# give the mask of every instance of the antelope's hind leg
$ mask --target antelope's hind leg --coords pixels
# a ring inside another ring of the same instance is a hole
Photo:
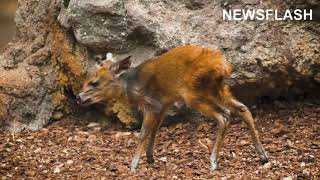
[[[236,113],[244,120],[248,127],[256,150],[259,155],[261,163],[267,163],[268,161],[268,157],[259,139],[258,133],[255,126],[254,120],[249,110],[245,105],[233,98],[231,98],[227,103],[229,108],[235,113]]]
[[[215,106],[208,103],[200,103],[193,106],[193,107],[208,117],[212,118],[217,120],[218,124],[218,130],[216,134],[216,138],[214,146],[210,157],[211,169],[213,171],[217,169],[218,167],[219,153],[221,149],[223,141],[224,138],[227,132],[227,130],[230,126],[230,122],[228,120],[227,121],[223,115],[215,110]]]
[[[154,156],[153,158],[154,150],[154,146],[156,134],[160,127],[162,123],[165,116],[166,110],[164,109],[159,115],[159,117],[157,118],[155,123],[152,128],[153,128],[150,136],[149,141],[147,145],[146,150],[147,162],[150,164],[154,162]]]

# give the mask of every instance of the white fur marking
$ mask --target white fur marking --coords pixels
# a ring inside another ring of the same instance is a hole
[[[106,60],[110,60],[111,62],[116,63],[117,61],[113,58],[113,54],[109,52],[108,54],[107,52],[106,59]]]

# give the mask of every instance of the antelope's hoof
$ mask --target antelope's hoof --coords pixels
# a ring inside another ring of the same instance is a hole
[[[218,168],[218,163],[211,163],[211,171],[213,172],[217,170]]]
[[[264,164],[269,162],[268,157],[262,157],[261,159],[260,157],[260,161],[263,165]]]
[[[134,158],[132,161],[130,168],[131,169],[131,173],[135,173],[138,166],[139,159],[138,158]]]
[[[152,164],[154,163],[154,158],[153,157],[151,158],[147,158],[147,163]]]
[[[132,173],[136,173],[136,168],[131,167],[130,173],[131,172]]]

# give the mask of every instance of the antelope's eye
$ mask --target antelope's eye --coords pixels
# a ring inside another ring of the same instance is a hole
[[[100,81],[98,80],[94,80],[96,81],[92,81],[88,84],[93,87],[97,87],[100,83]]]

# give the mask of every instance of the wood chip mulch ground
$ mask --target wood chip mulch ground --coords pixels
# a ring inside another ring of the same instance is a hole
[[[306,102],[277,102],[269,105],[265,105],[253,110],[262,142],[270,158],[269,163],[263,165],[259,162],[245,124],[236,120],[232,125],[225,139],[221,155],[219,170],[211,174],[209,167],[209,160],[210,152],[213,146],[216,130],[215,121],[206,121],[200,122],[186,121],[161,127],[157,137],[155,152],[155,164],[147,164],[145,154],[141,160],[136,174],[129,173],[129,165],[136,146],[137,131],[131,131],[90,122],[84,121],[78,118],[68,118],[62,121],[54,123],[46,128],[35,132],[27,131],[15,135],[14,140],[12,134],[5,131],[0,131],[0,178],[5,179],[225,179],[320,179],[320,105]]]

